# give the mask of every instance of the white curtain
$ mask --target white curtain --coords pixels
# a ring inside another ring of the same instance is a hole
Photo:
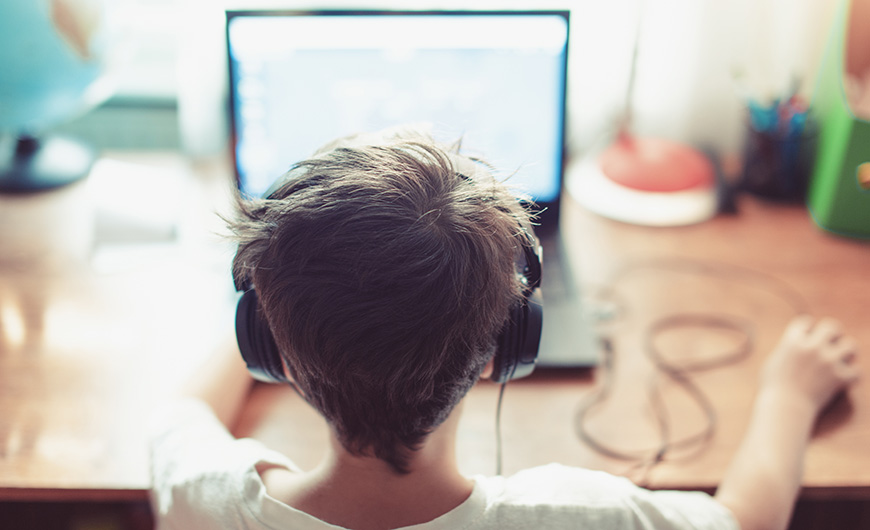
[[[658,136],[699,146],[710,146],[725,154],[739,152],[743,140],[745,119],[743,98],[749,95],[763,101],[789,92],[793,79],[799,80],[800,96],[811,99],[817,69],[838,2],[834,0],[617,0],[608,2],[573,1],[571,115],[572,147],[581,152],[611,130],[625,108],[629,72],[638,19],[640,23],[636,75],[631,99],[632,129],[636,134]],[[734,74],[740,72],[744,93],[740,93],[734,81]]]

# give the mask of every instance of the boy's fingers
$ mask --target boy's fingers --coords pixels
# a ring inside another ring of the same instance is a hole
[[[851,362],[857,358],[858,350],[858,345],[854,338],[850,336],[846,336],[839,338],[832,346],[833,354],[837,356],[839,360],[846,362]]]
[[[823,318],[814,326],[810,332],[810,337],[815,344],[822,345],[836,342],[843,334],[842,327],[838,320],[830,318]]]
[[[834,371],[841,380],[848,384],[852,383],[859,378],[860,372],[857,361],[858,352],[857,349],[857,342],[851,337],[847,336],[840,339],[830,353],[834,366]]]
[[[787,328],[786,333],[788,335],[795,338],[799,338],[807,335],[812,327],[815,320],[813,316],[804,314],[806,315],[800,315],[792,319]]]
[[[857,343],[850,336],[845,336],[834,342],[829,342],[821,345],[825,347],[819,349],[820,354],[822,359],[829,363],[836,364],[851,364],[857,358]]]
[[[854,364],[841,363],[836,367],[835,372],[838,378],[843,381],[846,385],[851,384],[858,380],[860,376],[860,371]]]
[[[848,336],[840,339],[837,344],[837,348],[843,357],[847,362],[851,362],[857,358],[858,346],[854,338]]]
[[[857,351],[853,349],[848,351],[847,351],[845,355],[844,356],[844,361],[850,364],[854,363],[856,361],[857,357]]]

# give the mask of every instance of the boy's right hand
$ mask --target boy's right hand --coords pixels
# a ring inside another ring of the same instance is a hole
[[[716,498],[730,510],[743,529],[786,529],[801,485],[804,456],[816,417],[835,395],[857,379],[857,345],[854,339],[844,334],[841,325],[835,320],[802,316],[794,319],[787,327],[780,341],[767,360],[762,372],[760,392],[745,436],[716,493]]]
[[[857,364],[857,343],[851,336],[845,335],[839,322],[831,318],[817,319],[810,316],[798,316],[788,325],[779,343],[768,359],[762,372],[761,391],[779,393],[783,396],[809,406],[809,411],[815,415],[830,402],[835,395],[857,379],[859,375]]]

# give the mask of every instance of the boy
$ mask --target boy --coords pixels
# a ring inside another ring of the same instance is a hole
[[[646,491],[624,479],[597,472],[555,465],[526,470],[511,477],[462,477],[453,452],[462,397],[479,378],[492,375],[497,338],[511,312],[529,291],[515,263],[524,246],[533,244],[528,211],[479,164],[423,137],[382,139],[360,137],[334,144],[297,166],[266,200],[240,202],[240,215],[231,225],[240,245],[233,265],[237,285],[254,285],[260,308],[280,353],[283,373],[328,422],[332,442],[321,465],[302,472],[291,461],[253,441],[233,439],[223,426],[233,419],[250,382],[237,349],[231,348],[201,375],[190,400],[176,406],[153,444],[153,502],[159,528],[350,528],[356,530],[404,528],[716,528],[773,529],[786,527],[800,485],[802,458],[816,416],[835,394],[856,378],[856,345],[833,321],[796,318],[769,359],[748,433],[715,497],[700,493]]]

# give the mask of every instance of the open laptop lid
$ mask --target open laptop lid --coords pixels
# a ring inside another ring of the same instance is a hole
[[[545,211],[539,219],[543,229],[556,228],[563,176],[569,12],[557,11],[227,11],[227,19],[233,151],[237,181],[243,193],[257,197],[296,162],[310,157],[319,146],[341,136],[410,124],[427,124],[435,139],[451,143],[461,138],[464,153],[489,161],[516,191],[531,196]]]

